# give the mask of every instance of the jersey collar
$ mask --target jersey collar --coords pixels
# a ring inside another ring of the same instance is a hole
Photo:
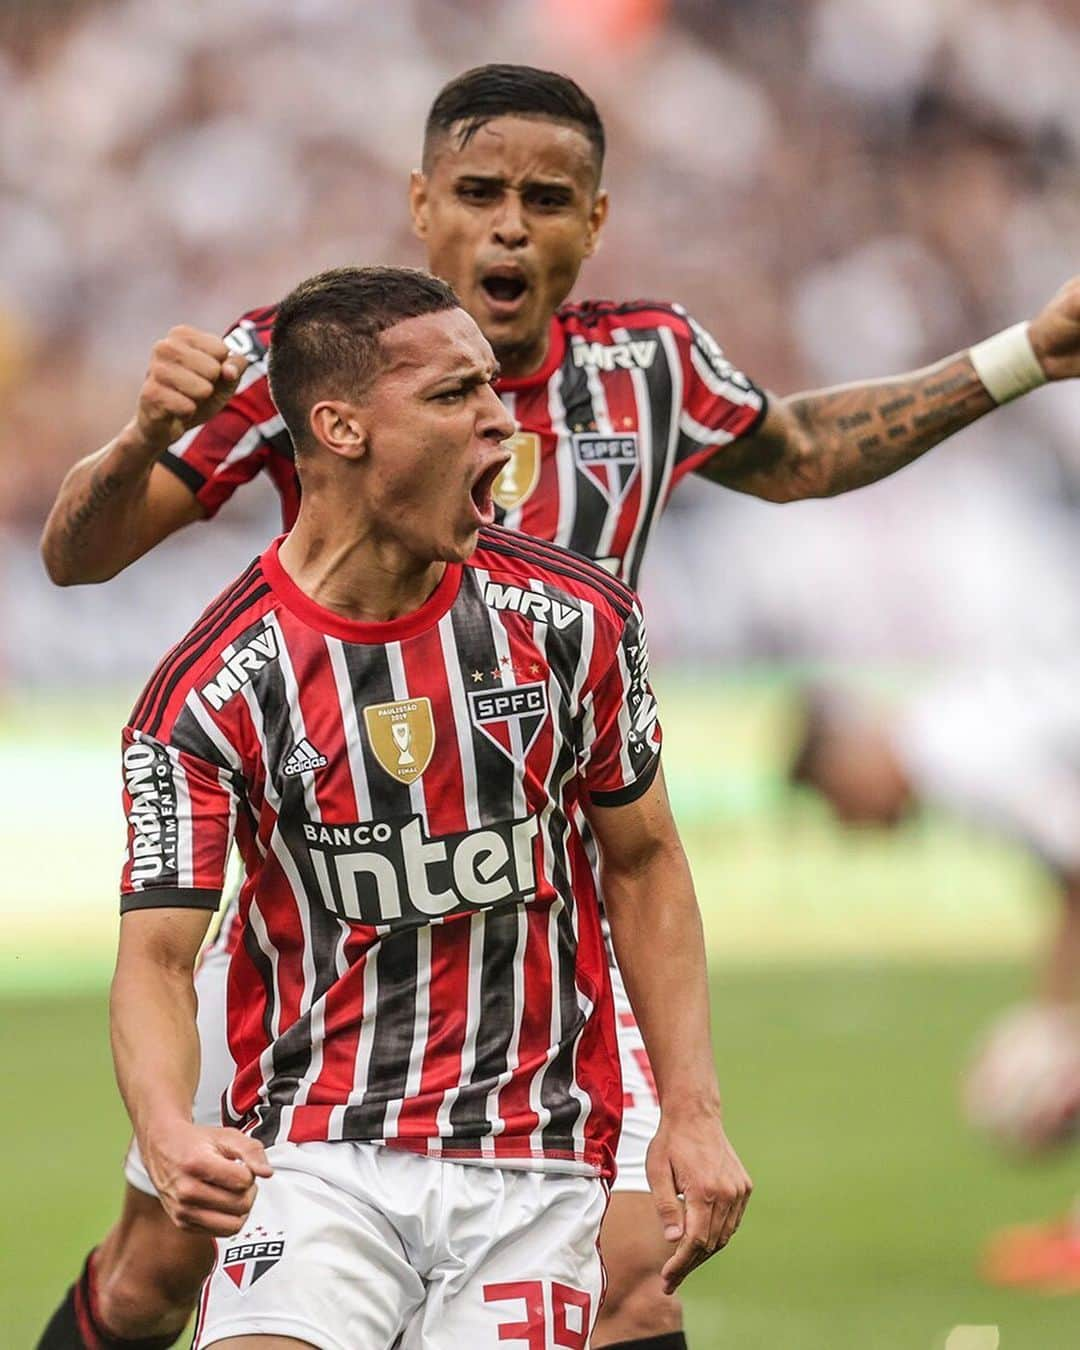
[[[412,638],[437,624],[451,608],[460,590],[462,567],[461,563],[448,563],[438,585],[421,607],[410,613],[385,622],[365,622],[352,620],[320,605],[299,588],[281,565],[278,554],[285,535],[273,541],[261,556],[260,563],[265,578],[281,603],[307,626],[348,643],[378,645]]]

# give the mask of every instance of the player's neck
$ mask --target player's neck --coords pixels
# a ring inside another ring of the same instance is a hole
[[[501,377],[505,379],[524,379],[536,373],[544,364],[547,359],[550,346],[550,320],[537,337],[525,343],[508,345],[500,344],[493,344],[493,350],[499,363]]]
[[[437,587],[445,571],[445,562],[420,560],[393,541],[364,530],[345,531],[329,529],[311,513],[302,509],[298,520],[281,545],[278,556],[280,564],[294,584],[318,605],[353,621],[372,623],[388,622],[419,610]]]

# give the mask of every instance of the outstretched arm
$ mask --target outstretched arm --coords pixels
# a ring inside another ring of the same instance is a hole
[[[155,345],[133,418],[110,443],[77,463],[67,474],[45,526],[40,547],[49,577],[60,586],[108,580],[176,530],[206,514],[189,486],[157,462],[169,445],[190,428],[210,419],[229,400],[247,363],[214,335],[181,325]]]
[[[666,1292],[671,1293],[688,1273],[726,1244],[738,1226],[750,1195],[751,1181],[724,1133],[710,1036],[708,992],[701,921],[688,865],[672,817],[661,773],[637,801],[614,807],[590,806],[589,819],[601,850],[603,893],[618,961],[654,1072],[661,1109],[661,1124],[647,1157],[649,1183],[673,1253],[661,1272]]]
[[[908,374],[772,399],[761,429],[708,460],[701,474],[730,488],[778,502],[837,495],[885,478],[1013,396],[1045,381],[1080,376],[1080,278],[1073,278],[1057,294],[1027,327],[1030,352],[1023,351],[1023,336],[1015,333],[1003,351],[989,352],[985,343]],[[1009,363],[1019,370],[1019,378],[1010,386]]]

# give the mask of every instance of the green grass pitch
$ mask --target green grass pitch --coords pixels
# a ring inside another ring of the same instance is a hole
[[[958,1324],[997,1324],[1003,1350],[1065,1350],[1078,1344],[1078,1299],[1051,1299],[994,1292],[979,1285],[974,1265],[980,1240],[993,1225],[1051,1214],[1066,1205],[1078,1180],[1075,1154],[1032,1167],[1006,1166],[966,1132],[956,1115],[956,1075],[974,1032],[997,1007],[1022,993],[1025,976],[1017,967],[894,963],[857,966],[846,962],[761,969],[727,968],[714,972],[714,1024],[731,1134],[754,1174],[757,1190],[740,1237],[686,1286],[691,1342],[699,1350],[942,1350],[948,1329]],[[5,1203],[0,1209],[4,1350],[28,1350],[55,1300],[111,1214],[119,1190],[125,1123],[110,1077],[103,995],[7,998],[2,1004],[8,1108],[0,1115],[0,1150],[5,1161]]]

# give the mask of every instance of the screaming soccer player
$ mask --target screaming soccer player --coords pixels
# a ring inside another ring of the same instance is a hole
[[[423,271],[343,268],[305,281],[281,305],[269,361],[270,386],[290,432],[304,489],[296,523],[219,596],[159,665],[124,728],[123,773],[128,836],[110,1024],[117,1075],[148,1171],[172,1220],[222,1239],[200,1305],[195,1350],[451,1350],[524,1336],[533,1344],[587,1345],[604,1285],[598,1244],[623,1102],[600,894],[665,1107],[649,1160],[658,1206],[677,1243],[661,1274],[671,1288],[730,1239],[749,1197],[749,1179],[723,1134],[711,1046],[701,917],[664,788],[644,623],[633,592],[590,561],[496,526],[491,492],[514,424],[491,386],[499,368],[489,344],[446,284]],[[228,1128],[191,1122],[199,1050],[192,969],[220,895],[233,839],[244,863],[227,997],[227,1041],[236,1067],[225,1093]],[[591,865],[586,820],[600,865]]]
[[[882,479],[1003,402],[1047,381],[1080,374],[1080,282],[1069,283],[1034,320],[910,374],[782,398],[768,395],[730,365],[715,342],[680,306],[663,303],[565,302],[605,225],[609,202],[601,184],[605,130],[592,100],[566,77],[528,67],[497,65],[466,72],[439,92],[427,120],[421,169],[413,174],[409,204],[432,271],[450,282],[490,343],[502,368],[496,387],[515,423],[511,459],[493,489],[502,523],[594,558],[626,583],[635,583],[657,519],[677,483],[691,476],[779,502],[836,494]],[[61,585],[107,580],[183,525],[212,516],[237,487],[265,470],[280,491],[286,526],[296,517],[299,489],[289,435],[269,395],[265,366],[276,312],[272,305],[241,318],[225,339],[180,327],[156,345],[134,418],[110,444],[71,469],[43,535],[43,552],[51,577]],[[167,1222],[133,1153],[121,1219],[91,1256],[41,1346],[49,1350],[179,1335],[213,1256],[209,1243]],[[648,1193],[643,1159],[659,1119],[642,1045],[613,971],[627,1099],[615,1187],[601,1238],[610,1287],[592,1344],[675,1350],[685,1345],[679,1302],[667,1294],[657,1273],[669,1250]],[[231,1072],[217,1011],[233,926],[226,920],[200,971],[200,1015],[205,1011],[199,1111],[216,1121],[221,1088]],[[94,1308],[98,1340],[80,1340],[75,1311]]]

